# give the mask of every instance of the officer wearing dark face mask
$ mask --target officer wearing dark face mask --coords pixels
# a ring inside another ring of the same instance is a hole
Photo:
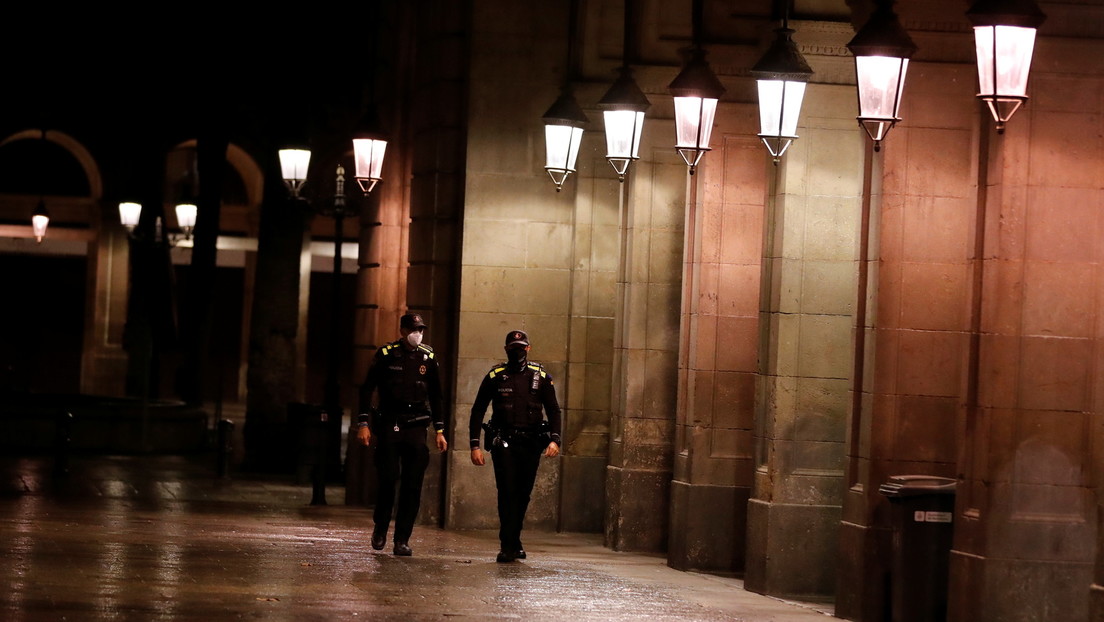
[[[494,366],[483,379],[472,408],[469,423],[472,463],[478,466],[485,465],[485,458],[480,446],[480,428],[486,429],[486,441],[490,448],[496,481],[501,548],[496,561],[504,563],[526,558],[520,535],[542,453],[549,458],[558,456],[560,447],[561,414],[552,379],[539,363],[528,361],[529,341],[526,332],[518,330],[507,334],[505,342],[507,362]],[[482,425],[488,404],[493,407],[490,425]]]
[[[444,416],[438,366],[433,350],[421,342],[426,327],[419,313],[403,315],[400,321],[400,339],[378,349],[361,390],[358,438],[365,446],[374,440],[378,485],[371,546],[378,551],[384,547],[395,503],[395,490],[398,483],[398,507],[395,516],[394,555],[411,556],[409,540],[419,510],[422,484],[429,459],[426,437],[427,427],[431,422],[436,431],[435,443],[439,451],[446,452],[447,444],[444,434]],[[371,409],[372,393],[379,390],[378,409]]]

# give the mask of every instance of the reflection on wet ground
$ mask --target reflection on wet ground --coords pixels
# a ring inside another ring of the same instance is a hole
[[[389,617],[404,620],[434,620],[458,617],[531,620],[826,620],[825,614],[810,605],[786,602],[745,592],[740,580],[671,570],[659,556],[619,553],[603,548],[599,534],[527,533],[528,561],[496,565],[497,540],[493,531],[447,531],[428,526],[417,526],[411,543],[415,556],[401,559],[368,546],[372,518],[367,508],[340,505],[309,506],[310,489],[277,477],[213,478],[210,460],[170,456],[74,457],[67,477],[53,478],[50,459],[0,457],[0,541],[4,561],[0,568],[0,620],[220,620],[246,618],[273,620],[344,620]]]

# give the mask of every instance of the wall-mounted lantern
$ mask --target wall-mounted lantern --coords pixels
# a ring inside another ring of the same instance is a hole
[[[1005,124],[1027,99],[1026,90],[1037,29],[1047,18],[1033,0],[979,0],[973,4],[966,14],[974,29],[979,82],[978,98],[987,104],[995,121],[998,133],[1003,133]]]
[[[909,58],[916,52],[917,47],[908,35],[892,8],[892,0],[880,0],[872,16],[847,45],[855,57],[856,74],[858,86],[859,112],[858,121],[873,141],[875,151],[880,150],[880,144],[888,132],[900,119],[899,112]]]
[[[797,125],[806,86],[813,72],[791,38],[795,31],[789,28],[784,20],[782,27],[775,30],[777,36],[765,54],[751,70],[751,75],[757,79],[760,117],[760,137],[777,164],[793,140],[797,138]]]

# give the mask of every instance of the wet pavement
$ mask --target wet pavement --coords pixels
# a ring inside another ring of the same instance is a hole
[[[669,569],[662,556],[614,552],[601,546],[601,535],[524,532],[528,560],[511,564],[496,564],[497,540],[495,531],[449,531],[417,525],[412,539],[413,557],[402,558],[368,547],[372,516],[368,508],[337,505],[344,491],[331,485],[328,506],[309,506],[310,486],[294,485],[289,477],[239,475],[231,479],[214,478],[214,461],[202,456],[98,456],[71,459],[69,475],[55,479],[50,458],[0,458],[0,587],[0,620],[362,620],[366,619],[431,620],[462,618],[502,620],[731,620],[792,622],[829,620],[830,606],[783,601],[744,591],[741,580]]]

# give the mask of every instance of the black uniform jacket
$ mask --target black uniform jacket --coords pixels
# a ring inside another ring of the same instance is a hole
[[[472,407],[469,423],[469,429],[472,449],[480,446],[479,435],[488,404],[492,406],[492,425],[499,428],[536,429],[547,418],[551,440],[560,445],[561,423],[561,410],[556,397],[553,379],[539,363],[528,362],[520,372],[512,372],[505,363],[494,366],[483,379]]]
[[[444,412],[438,365],[432,348],[423,344],[412,350],[401,341],[396,341],[378,349],[360,391],[360,407],[358,420],[363,423],[371,423],[374,427],[400,425],[404,427],[415,425],[426,425],[431,420],[436,431],[444,429]],[[372,393],[377,390],[379,394],[379,406],[376,420],[370,421]]]

